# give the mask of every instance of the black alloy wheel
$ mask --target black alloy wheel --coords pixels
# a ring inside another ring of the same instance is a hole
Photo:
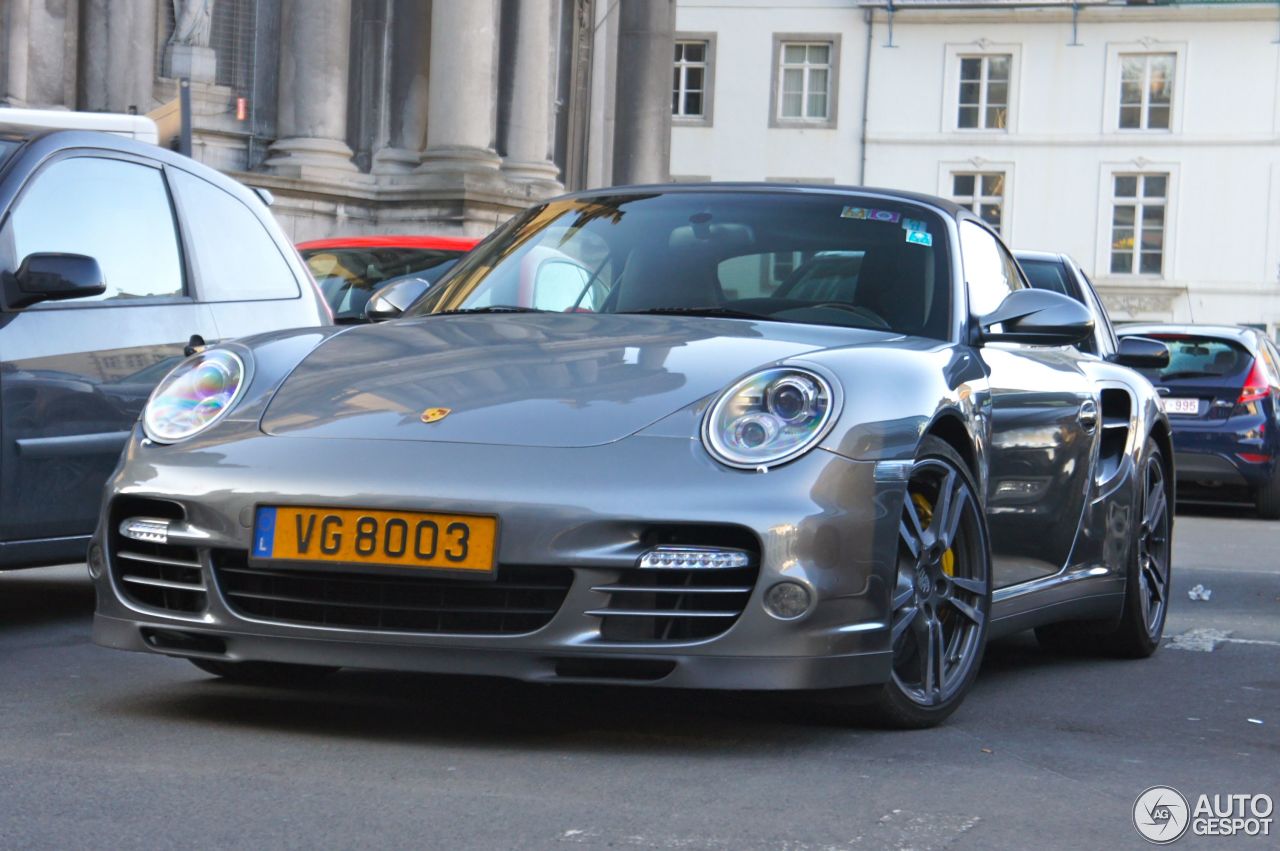
[[[899,526],[899,559],[891,606],[892,679],[883,686],[873,706],[880,719],[894,727],[919,728],[939,724],[959,706],[978,672],[985,644],[990,608],[990,555],[985,521],[972,478],[962,458],[944,441],[928,436],[912,468]]]

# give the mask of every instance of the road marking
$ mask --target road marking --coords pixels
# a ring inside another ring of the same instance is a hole
[[[1168,640],[1167,645],[1170,649],[1206,652],[1212,652],[1218,644],[1227,643],[1233,644],[1266,646],[1280,648],[1280,641],[1236,638],[1232,638],[1230,631],[1221,630],[1212,628],[1195,628]]]

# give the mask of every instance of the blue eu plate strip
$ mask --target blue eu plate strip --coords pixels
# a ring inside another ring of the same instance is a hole
[[[273,549],[274,533],[276,518],[276,509],[272,507],[260,507],[257,512],[252,553],[256,557],[270,557]]]

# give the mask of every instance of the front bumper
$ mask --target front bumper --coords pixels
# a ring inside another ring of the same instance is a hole
[[[131,445],[109,489],[96,542],[107,552],[106,568],[96,582],[99,597],[93,639],[104,646],[182,656],[501,676],[534,681],[606,681],[674,687],[744,689],[818,689],[883,682],[890,676],[889,595],[894,580],[905,465],[856,461],[820,449],[766,474],[723,469],[687,438],[637,436],[600,447],[562,449],[253,436],[183,448]],[[554,615],[543,627],[522,634],[455,634],[301,624],[248,615],[227,601],[211,553],[248,550],[255,504],[292,504],[495,514],[500,518],[498,564],[572,571],[573,581]],[[632,571],[652,529],[746,529],[757,542],[758,577],[736,620],[714,638],[618,640],[607,635],[596,613],[610,604],[600,585]],[[151,498],[177,503],[189,525],[205,535],[197,550],[206,597],[198,611],[173,611],[143,604],[121,589],[121,570],[110,540],[120,506]],[[814,603],[804,615],[790,622],[773,618],[761,604],[766,590],[783,579],[806,586]]]

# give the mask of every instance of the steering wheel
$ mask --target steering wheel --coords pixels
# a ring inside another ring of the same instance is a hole
[[[817,303],[809,306],[811,308],[835,308],[853,313],[883,329],[891,329],[889,323],[877,314],[869,309],[843,302],[832,302]]]

